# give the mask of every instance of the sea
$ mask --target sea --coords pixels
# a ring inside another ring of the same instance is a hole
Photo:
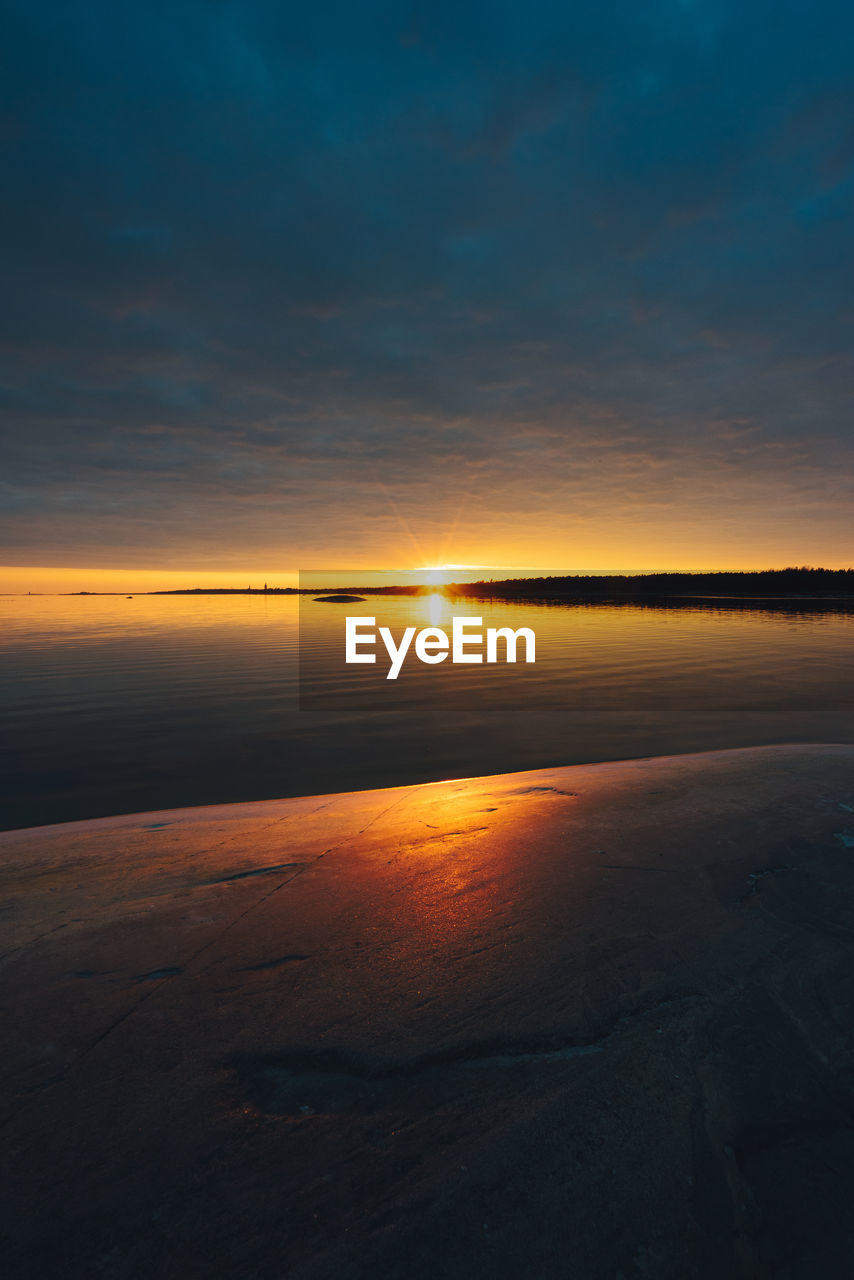
[[[439,592],[419,597],[372,597],[351,605],[285,595],[8,596],[0,598],[0,829],[50,824],[124,813],[391,786],[544,767],[770,744],[854,742],[854,606],[847,602],[698,600],[543,604],[450,599]],[[407,626],[451,629],[453,615],[479,619],[483,628],[530,628],[536,636],[536,662],[425,665],[410,653],[397,680],[389,681],[383,648],[375,665],[344,663],[345,618],[354,614],[373,617],[397,638]]]

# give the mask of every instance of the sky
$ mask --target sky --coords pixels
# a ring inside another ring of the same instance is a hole
[[[122,571],[121,585],[265,579],[315,566],[526,565],[556,569],[739,568],[854,563],[851,405],[854,314],[854,11],[847,3],[707,3],[679,0],[504,3],[274,3],[179,0],[141,5],[3,0],[0,111],[5,196],[0,211],[0,564],[13,567],[0,584],[97,583],[97,570]]]

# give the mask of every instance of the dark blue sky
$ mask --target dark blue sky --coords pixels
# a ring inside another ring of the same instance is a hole
[[[413,4],[13,3],[4,2],[1,132],[3,146],[0,521],[2,563],[201,566],[437,562],[623,567],[852,562],[852,185],[854,154],[854,12],[848,4],[568,3]]]

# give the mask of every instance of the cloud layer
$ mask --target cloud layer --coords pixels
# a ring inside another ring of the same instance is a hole
[[[761,561],[854,559],[851,529],[852,154],[854,150],[854,15],[846,4],[562,3],[379,4],[177,3],[136,5],[8,4],[0,120],[7,196],[0,219],[5,285],[0,318],[0,534],[7,563],[309,563],[419,558],[570,565],[668,563],[735,563],[746,547]]]

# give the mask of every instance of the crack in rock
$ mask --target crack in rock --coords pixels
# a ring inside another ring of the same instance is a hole
[[[238,968],[237,972],[255,972],[259,971],[270,970],[295,961],[303,961],[310,958],[310,955],[299,953],[292,953]]]
[[[575,797],[579,794],[555,786],[543,785],[532,785],[514,789],[510,794],[515,795],[522,795],[538,793],[549,793],[563,795],[571,797]]]
[[[321,1114],[370,1112],[410,1105],[404,1100],[412,1082],[417,1080],[420,1104],[424,1109],[453,1100],[468,1088],[479,1088],[472,1075],[477,1072],[562,1064],[601,1053],[616,1032],[627,1023],[678,1004],[696,1003],[698,996],[689,994],[665,999],[649,1008],[625,1015],[599,1037],[584,1041],[549,1036],[533,1041],[490,1040],[430,1053],[388,1066],[376,1066],[359,1057],[330,1049],[307,1050],[288,1053],[241,1054],[225,1064],[234,1074],[243,1096],[261,1113],[299,1118]]]
[[[286,862],[243,871],[230,873],[201,883],[208,885],[213,885],[266,875],[286,870],[306,867],[310,864],[303,862]]]

